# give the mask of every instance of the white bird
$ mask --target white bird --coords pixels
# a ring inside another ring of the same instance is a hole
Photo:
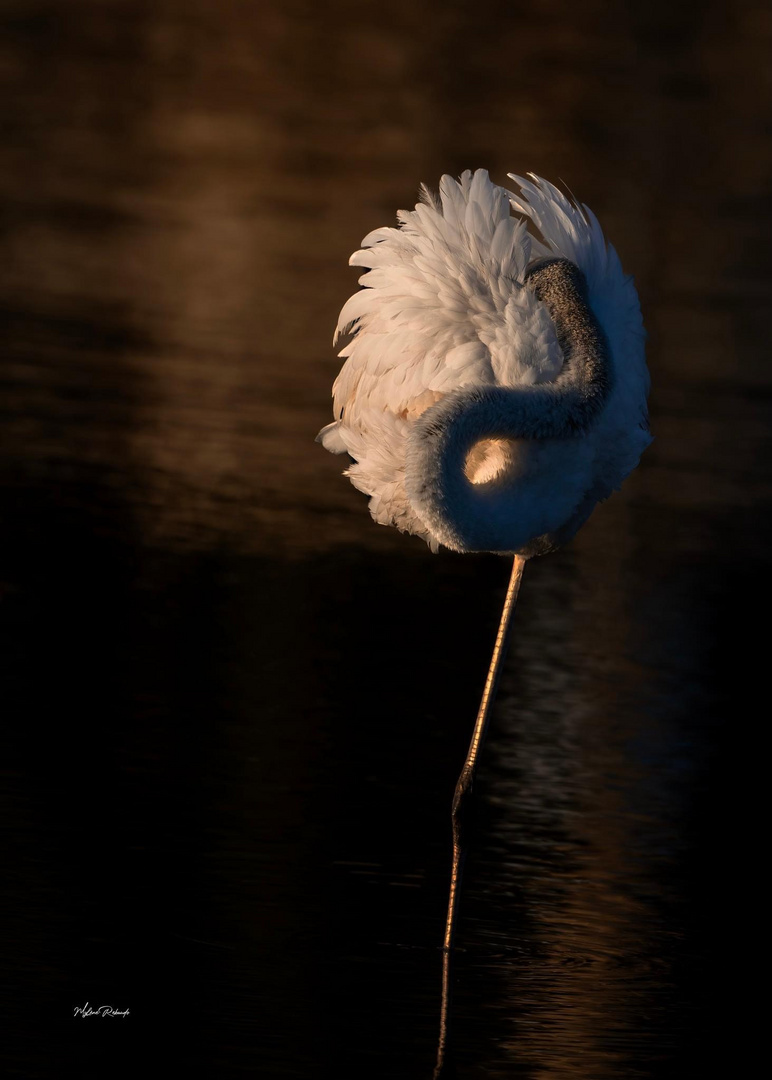
[[[650,442],[647,407],[649,380],[644,351],[645,333],[636,289],[589,207],[574,204],[545,179],[510,175],[520,189],[517,194],[491,183],[485,169],[441,178],[438,198],[424,188],[414,211],[398,211],[399,228],[379,228],[367,235],[349,263],[366,268],[358,290],[342,308],[335,336],[353,334],[340,356],[346,359],[333,388],[335,420],[316,437],[332,453],[347,452],[354,461],[344,473],[368,497],[373,520],[422,537],[433,550],[508,552],[516,557],[472,742],[453,798],[453,865],[445,939],[441,1035],[436,1076],[441,1072],[446,1044],[452,945],[463,854],[461,808],[471,785],[492,702],[525,560],[570,540],[599,503],[622,484]]]
[[[345,472],[355,487],[369,495],[372,518],[423,538],[434,551],[441,545],[457,551],[494,551],[534,555],[566,541],[636,466],[650,439],[646,404],[649,382],[644,353],[645,338],[637,292],[589,208],[574,205],[545,179],[512,177],[520,187],[519,196],[491,183],[485,170],[441,179],[439,200],[425,189],[415,210],[398,212],[399,228],[380,228],[367,235],[349,263],[369,269],[340,313],[336,336],[353,329],[353,337],[339,355],[347,359],[333,387],[335,420],[317,438],[333,453],[347,452],[355,461]]]

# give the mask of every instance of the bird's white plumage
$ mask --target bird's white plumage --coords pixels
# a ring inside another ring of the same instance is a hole
[[[373,519],[419,535],[435,550],[442,541],[405,490],[405,469],[416,421],[453,392],[488,387],[515,388],[554,383],[565,363],[550,311],[523,282],[530,264],[548,256],[572,261],[585,274],[588,303],[606,338],[614,375],[612,390],[599,418],[582,438],[527,440],[482,437],[469,453],[465,470],[470,484],[480,490],[480,513],[497,512],[486,496],[493,485],[501,498],[518,502],[519,526],[510,550],[526,550],[526,542],[560,527],[615,489],[632,470],[649,441],[646,408],[648,380],[644,354],[644,333],[637,293],[589,208],[576,206],[545,179],[511,177],[519,187],[517,195],[491,183],[484,169],[454,179],[444,175],[437,198],[424,189],[415,210],[398,212],[399,228],[380,228],[367,235],[349,262],[368,271],[360,279],[361,289],[342,307],[335,338],[350,331],[352,337],[340,354],[346,360],[333,388],[335,421],[320,432],[320,440],[332,453],[348,452],[355,462],[346,471],[355,487],[369,495]]]

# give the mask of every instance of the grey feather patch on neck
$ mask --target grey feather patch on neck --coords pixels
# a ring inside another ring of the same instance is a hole
[[[545,259],[529,267],[524,280],[550,312],[564,359],[563,367],[554,382],[510,388],[486,386],[453,391],[418,418],[410,434],[406,463],[406,491],[414,511],[440,543],[456,551],[487,551],[502,552],[547,550],[550,538],[527,536],[527,524],[518,520],[516,487],[484,500],[463,472],[470,447],[481,440],[499,438],[536,440],[581,438],[593,428],[609,396],[613,374],[605,336],[587,301],[585,277],[579,268],[566,259]]]

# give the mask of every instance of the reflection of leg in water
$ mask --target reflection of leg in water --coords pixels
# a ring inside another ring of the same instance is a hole
[[[452,806],[453,854],[446,927],[443,948],[443,966],[440,1029],[437,1058],[434,1075],[435,1080],[439,1080],[448,1062],[447,1053],[451,992],[452,951],[457,921],[458,902],[466,845],[465,817],[481,746],[484,738],[506,648],[513,614],[526,561],[522,556],[515,556],[511,575],[489,669],[468,753],[455,790]]]

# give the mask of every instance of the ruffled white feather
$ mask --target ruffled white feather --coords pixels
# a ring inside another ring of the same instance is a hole
[[[513,387],[554,381],[564,362],[548,310],[522,282],[530,261],[550,255],[568,258],[585,273],[590,304],[607,337],[615,369],[615,387],[589,454],[586,445],[578,455],[592,490],[613,491],[635,465],[648,442],[646,408],[648,380],[643,349],[644,334],[637,293],[590,209],[575,205],[546,180],[510,175],[519,187],[518,195],[491,183],[485,169],[441,178],[438,198],[424,189],[414,210],[398,212],[398,228],[379,228],[367,235],[349,263],[367,270],[358,281],[363,287],[348,300],[340,313],[334,341],[347,332],[353,335],[339,355],[346,360],[333,388],[335,421],[319,433],[324,447],[335,453],[348,452],[355,461],[346,471],[355,487],[369,495],[373,519],[421,536],[435,549],[438,543],[407,501],[404,485],[405,461],[411,423],[451,391],[477,386]],[[512,468],[514,486],[519,472],[510,447],[502,449],[498,466],[482,454],[479,479],[486,479],[500,468]],[[561,479],[546,469],[542,499],[550,500],[550,487]],[[545,450],[537,455],[544,470]]]

